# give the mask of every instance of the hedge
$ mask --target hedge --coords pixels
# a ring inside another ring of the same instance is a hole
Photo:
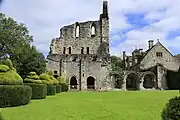
[[[26,78],[24,79],[24,83],[31,83],[42,84],[42,81],[41,80],[37,80]]]
[[[0,120],[4,120],[3,119],[1,112],[0,113]]]
[[[30,102],[32,94],[32,88],[28,86],[22,85],[0,85],[0,107],[10,107],[24,105],[28,104]]]
[[[45,99],[47,94],[47,85],[43,84],[29,83],[24,83],[24,85],[30,86],[32,89],[32,95],[31,99]]]
[[[180,96],[176,97],[175,97],[169,100],[169,101],[164,108],[161,114],[162,120],[179,120],[180,118]]]
[[[47,95],[55,95],[56,93],[56,86],[54,85],[47,85]]]
[[[65,83],[60,83],[61,87],[61,92],[67,92],[68,90],[68,85]]]
[[[61,91],[61,85],[56,85],[56,93],[60,93]]]

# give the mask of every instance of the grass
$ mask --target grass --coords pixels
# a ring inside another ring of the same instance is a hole
[[[178,91],[145,91],[143,92],[77,92],[61,93],[54,96],[49,96],[44,100],[34,100],[28,105],[19,107],[7,108],[2,108],[2,114],[5,120],[62,120],[161,120],[161,112],[164,106],[170,98],[180,95]]]

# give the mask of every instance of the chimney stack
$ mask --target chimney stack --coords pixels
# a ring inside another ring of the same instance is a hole
[[[153,40],[150,40],[148,41],[149,45],[149,48],[150,50],[153,46],[154,45]]]

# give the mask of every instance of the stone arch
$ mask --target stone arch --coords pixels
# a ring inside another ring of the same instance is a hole
[[[157,88],[157,85],[156,76],[153,72],[149,71],[144,73],[143,72],[141,79],[142,85],[143,83],[143,88],[148,89]]]
[[[129,73],[125,74],[124,78],[126,83],[126,89],[129,90],[138,90],[139,88],[139,80],[140,78],[138,73],[134,72],[127,72]]]
[[[69,81],[70,87],[70,89],[78,89],[78,82],[75,76],[72,76]]]
[[[87,79],[87,89],[95,89],[95,78],[93,76],[89,76]]]

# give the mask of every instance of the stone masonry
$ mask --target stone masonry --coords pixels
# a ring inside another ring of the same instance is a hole
[[[100,16],[100,19],[96,21],[87,21],[81,23],[77,22],[71,25],[65,26],[60,29],[60,37],[53,39],[51,43],[49,55],[47,57],[47,70],[54,71],[54,74],[61,75],[63,74],[68,85],[69,85],[69,89],[85,90],[92,89],[98,90],[101,89],[108,89],[112,87],[112,83],[110,75],[110,69],[109,38],[109,24],[108,9],[108,5],[107,1],[103,1],[103,12]]]

